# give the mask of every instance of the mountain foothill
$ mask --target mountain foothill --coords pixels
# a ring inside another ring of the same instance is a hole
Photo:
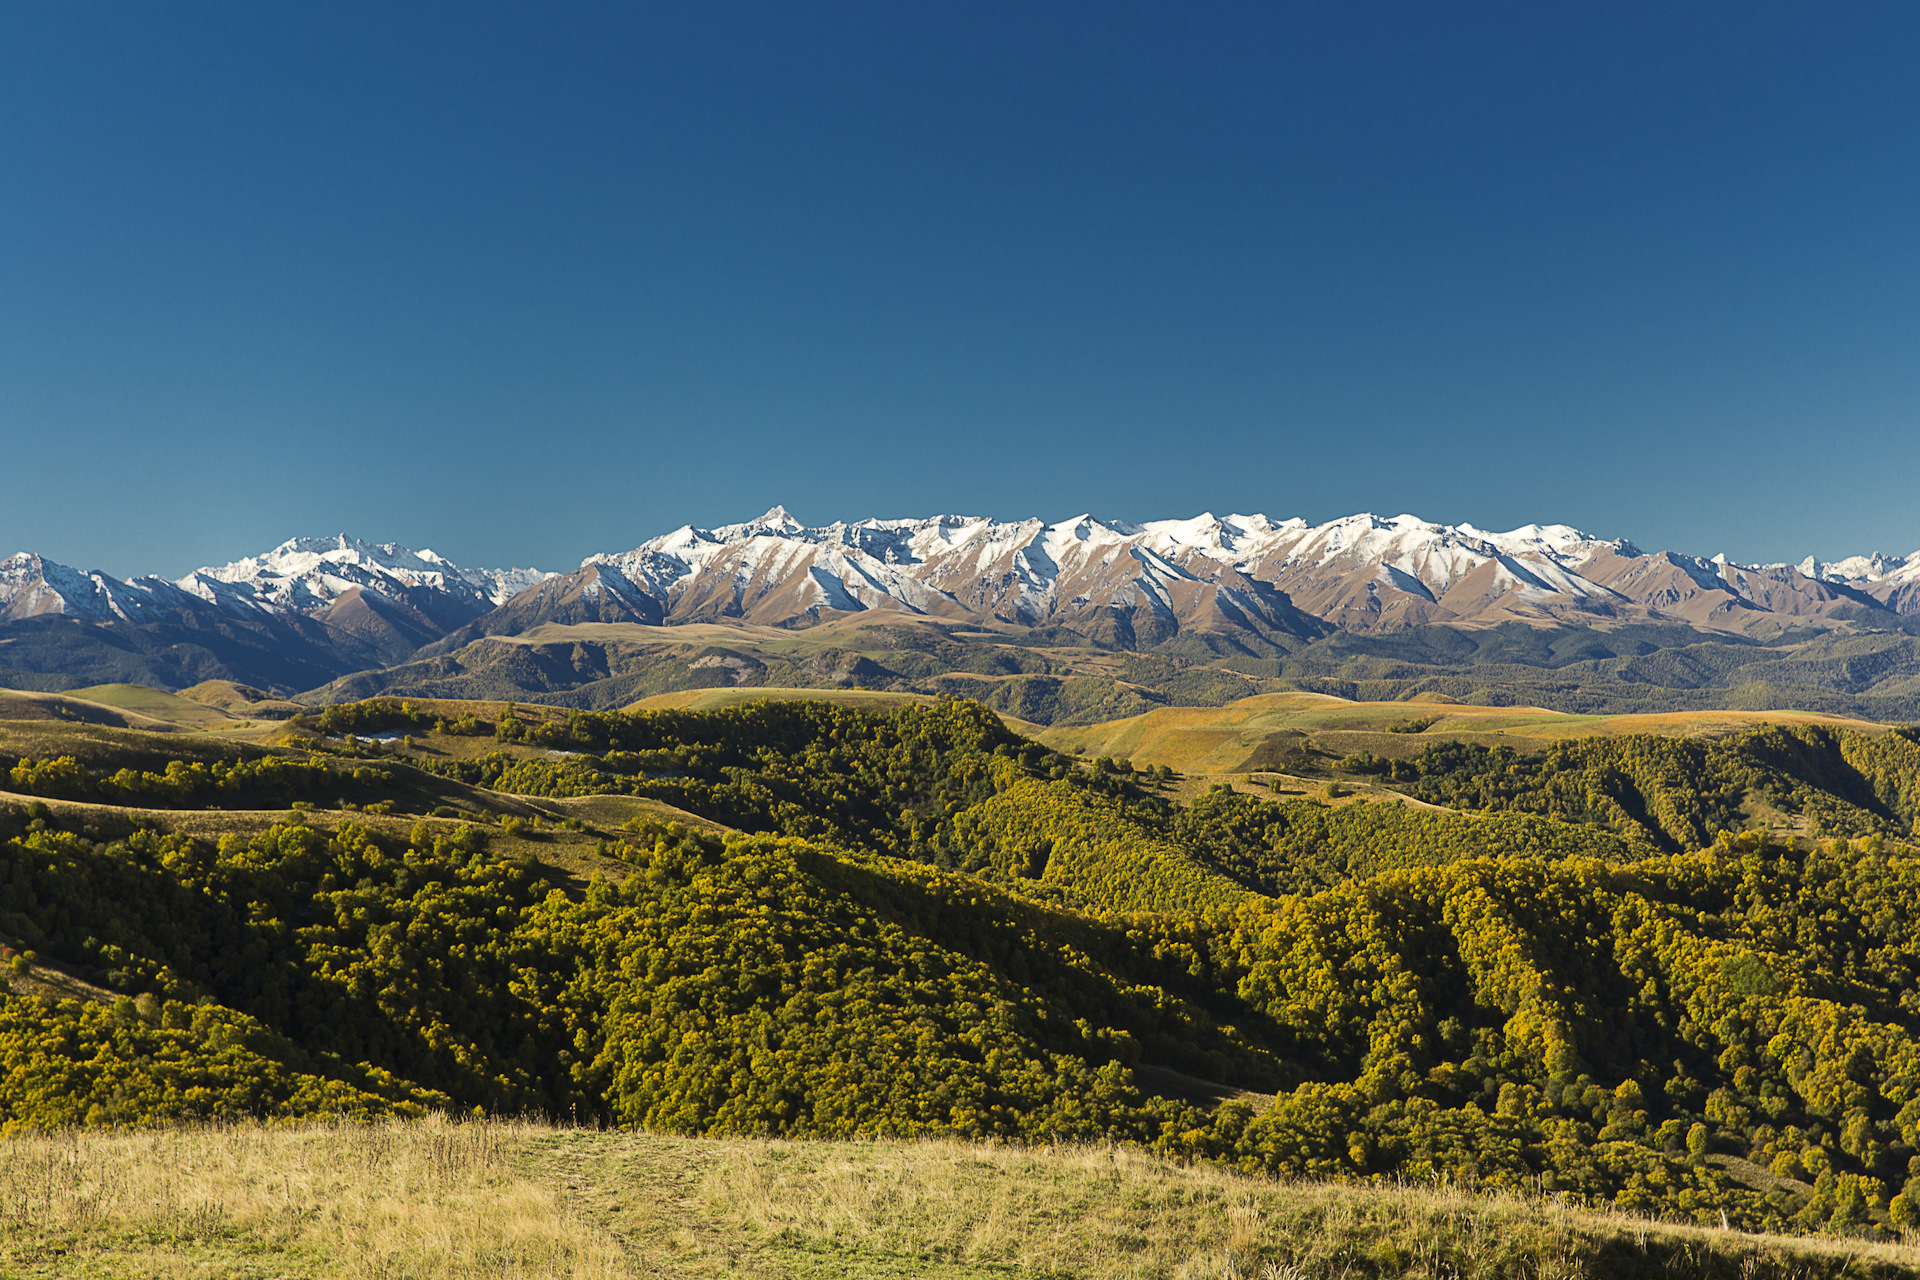
[[[1293,688],[1380,700],[1428,694],[1606,712],[1788,706],[1879,719],[1920,717],[1920,554],[1753,566],[1597,538],[1560,524],[1503,532],[1362,514],[1316,525],[1255,515],[1128,523],[1085,516],[1055,523],[948,516],[805,527],[779,506],[754,521],[708,529],[686,526],[618,554],[593,554],[572,572],[461,568],[436,553],[342,537],[293,539],[266,553],[173,580],[77,571],[25,552],[0,562],[0,687],[53,692],[114,682],[172,690],[223,680],[312,704],[383,695],[491,698],[605,709],[653,694],[726,685],[848,687],[963,694],[1042,724],[1086,723],[1164,705],[1215,705],[1254,693]]]

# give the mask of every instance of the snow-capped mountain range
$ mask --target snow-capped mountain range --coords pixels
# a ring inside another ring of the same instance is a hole
[[[1084,515],[1056,523],[950,516],[805,527],[778,506],[755,521],[709,529],[686,526],[623,553],[591,556],[576,573],[550,579],[508,604],[495,621],[511,627],[538,613],[552,620],[628,620],[658,623],[741,621],[790,627],[845,614],[880,611],[1071,630],[1103,642],[1148,643],[1186,629],[1249,628],[1304,636],[1330,630],[1383,631],[1407,626],[1659,618],[1718,631],[1766,634],[1816,618],[1842,623],[1864,611],[1920,612],[1920,556],[1857,558],[1833,565],[1753,566],[1671,552],[1645,553],[1626,540],[1605,540],[1564,525],[1531,525],[1505,532],[1362,514],[1315,525],[1252,514],[1130,524]]]
[[[1794,628],[1870,627],[1920,613],[1920,553],[1784,565],[1743,565],[1674,552],[1648,552],[1563,525],[1530,525],[1504,532],[1362,513],[1317,525],[1256,515],[1202,516],[1134,524],[1085,515],[1053,523],[948,515],[807,527],[779,506],[754,521],[708,529],[686,526],[619,553],[591,555],[574,572],[462,568],[433,552],[339,537],[289,540],[270,552],[169,580],[153,575],[124,581],[21,553],[0,562],[0,624],[57,619],[122,628],[220,618],[240,624],[299,624],[311,644],[336,635],[389,663],[428,645],[439,652],[482,635],[509,634],[546,622],[740,622],[798,628],[847,615],[884,614],[1051,629],[1122,647],[1149,646],[1184,631],[1257,633],[1270,639],[1433,625],[1471,627],[1518,621],[1541,625],[1663,620],[1762,638]]]
[[[550,575],[533,569],[477,570],[459,568],[429,549],[416,552],[390,543],[373,545],[343,535],[333,538],[294,538],[266,553],[220,566],[199,569],[174,582],[153,574],[122,581],[96,571],[83,573],[23,551],[0,563],[0,620],[13,620],[53,613],[91,621],[143,621],[193,605],[196,600],[238,617],[257,613],[319,615],[352,593],[369,589],[404,599],[409,592],[426,591],[484,612]]]

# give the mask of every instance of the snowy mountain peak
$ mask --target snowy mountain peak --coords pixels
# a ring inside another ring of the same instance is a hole
[[[419,590],[445,595],[482,609],[496,607],[516,593],[552,575],[535,569],[464,570],[431,550],[415,551],[395,543],[370,544],[342,533],[328,538],[289,538],[268,553],[193,572],[176,583],[181,590],[225,607],[313,613],[351,591],[369,589],[388,596]]]
[[[1456,526],[1461,534],[1481,540],[1509,554],[1540,554],[1562,561],[1587,558],[1601,549],[1621,550],[1631,545],[1619,540],[1604,540],[1570,526],[1562,524],[1543,525],[1529,524],[1503,533],[1481,530],[1470,524]]]
[[[325,566],[361,565],[408,572],[438,572],[443,568],[437,557],[429,560],[395,544],[372,545],[342,534],[326,538],[290,538],[266,553],[219,566],[200,569],[196,573],[224,582],[256,581],[265,578],[288,578],[310,573]]]
[[[82,572],[32,553],[20,552],[0,562],[0,620],[8,621],[57,614],[97,622],[148,620],[157,610],[149,592],[138,584],[125,583],[99,572]]]
[[[1872,584],[1891,581],[1903,584],[1920,581],[1920,550],[1906,556],[1898,556],[1881,553],[1850,557],[1834,562],[1820,562],[1810,555],[1794,567],[1805,576],[1846,584]]]
[[[775,505],[760,517],[746,523],[719,527],[710,532],[724,543],[755,536],[797,536],[810,532],[781,505]]]
[[[438,632],[448,620],[462,621],[488,611],[551,575],[532,569],[464,570],[431,551],[416,552],[393,543],[370,544],[343,534],[330,537],[289,539],[261,555],[196,570],[173,582],[151,574],[124,582],[101,573],[86,574],[24,551],[0,563],[0,620],[56,614],[94,622],[162,620],[205,607],[234,618],[289,615],[321,616],[344,598],[368,592],[414,618],[421,634]]]

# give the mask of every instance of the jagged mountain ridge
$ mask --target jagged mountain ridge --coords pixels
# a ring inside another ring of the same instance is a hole
[[[461,638],[506,633],[545,621],[744,622],[793,627],[843,615],[881,611],[1065,630],[1117,648],[1146,647],[1185,631],[1309,638],[1335,630],[1378,632],[1413,626],[1670,620],[1711,631],[1766,636],[1804,625],[1841,626],[1875,615],[1920,612],[1920,553],[1871,578],[1866,573],[1891,559],[1845,561],[1833,566],[1740,565],[1673,552],[1644,553],[1627,540],[1604,540],[1564,525],[1531,525],[1503,533],[1365,513],[1317,525],[1245,514],[1132,524],[1083,516],[1053,524],[956,516],[804,526],[778,506],[757,520],[710,530],[686,526],[623,553],[591,556],[576,572],[524,592],[466,630]]]
[[[390,543],[374,545],[343,536],[290,539],[266,554],[195,571],[176,581],[152,574],[123,581],[98,571],[82,572],[26,552],[0,562],[1,685],[56,688],[126,679],[172,687],[218,677],[289,690],[311,686],[351,671],[392,664],[550,575],[537,570],[466,570],[428,550],[416,552]]]
[[[418,552],[392,544],[368,544],[343,534],[333,538],[294,538],[261,555],[194,571],[174,582],[154,574],[123,581],[97,571],[81,572],[24,551],[0,562],[0,622],[55,614],[88,622],[150,622],[207,607],[233,618],[294,615],[324,619],[330,614],[363,606],[366,593],[378,594],[390,608],[417,615],[416,625],[437,634],[490,610],[550,574],[531,569],[465,570],[428,549]]]
[[[1177,637],[1203,638],[1218,651],[1279,652],[1341,632],[1365,636],[1428,628],[1602,627],[1652,622],[1764,642],[1789,634],[1910,629],[1920,610],[1920,553],[1784,565],[1743,565],[1602,539],[1565,525],[1529,525],[1503,533],[1365,513],[1319,524],[1240,514],[1132,524],[1085,515],[1054,523],[950,515],[806,526],[780,506],[756,520],[708,529],[684,526],[624,552],[591,555],[572,573],[461,568],[435,553],[347,538],[292,539],[264,554],[168,580],[80,572],[24,552],[0,563],[0,685],[61,688],[60,680],[166,661],[153,683],[218,676],[282,689],[455,650],[485,635],[511,636],[551,622],[744,623],[799,629],[850,616],[1006,626],[1113,649],[1142,651]]]
[[[429,549],[415,551],[390,543],[370,545],[342,534],[331,539],[290,539],[268,553],[191,573],[176,585],[209,600],[231,598],[243,606],[315,612],[354,588],[430,590],[484,611],[552,575],[537,569],[464,569]]]

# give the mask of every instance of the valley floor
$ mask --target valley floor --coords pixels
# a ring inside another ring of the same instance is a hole
[[[1569,1209],[1547,1200],[1481,1197],[1445,1191],[1279,1182],[1161,1160],[1116,1147],[1023,1148],[955,1143],[843,1143],[689,1138],[493,1121],[459,1124],[436,1118],[407,1124],[179,1127],[117,1132],[21,1133],[0,1141],[0,1277],[850,1277],[1260,1277],[1264,1278],[1714,1276],[1734,1278],[1920,1275],[1920,1248],[1842,1239],[1753,1236]]]

